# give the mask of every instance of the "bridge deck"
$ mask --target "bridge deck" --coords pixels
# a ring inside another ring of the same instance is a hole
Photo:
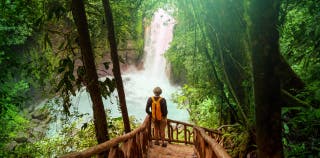
[[[194,147],[193,145],[175,144],[168,144],[167,147],[162,147],[157,145],[153,145],[150,149],[148,153],[148,158],[196,158],[194,151]]]

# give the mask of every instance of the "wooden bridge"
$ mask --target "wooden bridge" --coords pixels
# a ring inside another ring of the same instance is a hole
[[[169,119],[168,119],[167,123],[166,132],[166,140],[169,144],[167,148],[160,148],[159,146],[157,151],[155,146],[152,145],[152,140],[154,135],[154,131],[151,125],[151,121],[148,115],[141,126],[131,132],[126,134],[89,148],[83,151],[79,152],[71,153],[63,156],[60,158],[80,158],[96,156],[99,157],[103,157],[103,153],[108,153],[108,158],[144,158],[161,157],[159,151],[163,149],[163,152],[170,149],[173,150],[178,148],[169,148],[177,144],[182,144],[188,148],[192,148],[193,150],[192,155],[187,155],[188,152],[190,154],[190,150],[188,151],[183,148],[182,147],[181,151],[186,154],[180,157],[208,158],[231,158],[223,147],[222,137],[222,133],[211,129],[199,127],[186,123]],[[169,155],[164,157],[170,157]]]

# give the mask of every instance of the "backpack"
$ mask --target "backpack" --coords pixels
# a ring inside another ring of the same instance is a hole
[[[156,120],[160,120],[162,119],[162,115],[160,102],[162,98],[160,96],[159,99],[156,101],[154,97],[150,97],[152,98],[152,119]]]

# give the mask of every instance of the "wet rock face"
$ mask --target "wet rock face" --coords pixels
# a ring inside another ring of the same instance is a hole
[[[39,113],[37,114],[33,114],[31,115],[33,119],[42,120],[44,120],[47,116],[44,114]]]
[[[31,113],[31,117],[30,122],[31,120],[30,127],[28,130],[28,133],[30,137],[28,138],[35,140],[39,139],[45,136],[48,126],[49,123],[51,119],[50,111],[48,109],[44,108],[39,108],[41,109],[37,109],[32,112]]]
[[[45,110],[39,109],[41,110],[37,110],[33,112],[32,113],[31,115],[32,119],[43,120],[44,120],[48,117],[50,113],[49,110]]]

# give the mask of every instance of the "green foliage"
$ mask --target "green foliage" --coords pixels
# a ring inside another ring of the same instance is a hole
[[[3,150],[7,150],[5,149],[4,149],[6,144],[7,143],[11,141],[15,138],[16,138],[18,133],[20,132],[24,132],[24,131],[27,126],[28,122],[26,118],[20,115],[19,110],[16,106],[9,104],[0,104],[2,105],[1,109],[0,120],[1,124],[0,133],[1,142],[0,140],[0,149]],[[0,156],[3,156],[1,153],[0,154]]]
[[[281,52],[288,60],[293,69],[307,84],[307,89],[312,91],[307,92],[315,93],[319,87],[318,82],[320,78],[319,70],[320,54],[319,56],[320,46],[319,44],[320,40],[320,26],[316,21],[320,21],[320,15],[318,14],[320,10],[320,6],[317,2],[313,1],[305,1],[293,2],[289,1],[287,2],[283,2],[282,7],[282,15],[283,23],[280,28],[281,37],[280,40]],[[310,101],[311,98],[305,97],[305,99]],[[308,96],[314,96],[312,94]]]
[[[12,141],[18,137],[18,133],[23,133],[28,126],[28,122],[24,115],[21,114],[21,108],[24,107],[29,98],[30,94],[29,95],[30,82],[28,78],[24,78],[24,74],[28,73],[25,68],[29,65],[23,65],[28,60],[23,57],[27,47],[23,48],[34,33],[34,30],[39,29],[39,21],[41,18],[40,12],[42,11],[40,7],[41,2],[33,0],[27,1],[11,1],[7,0],[0,2],[1,13],[0,16],[0,90],[0,120],[1,124],[0,133],[1,133],[0,150],[5,152],[7,149],[6,144]],[[0,157],[6,157],[3,152],[1,152]]]
[[[95,137],[95,129],[93,121],[83,123],[83,120],[80,118],[75,121],[69,124],[64,124],[60,132],[55,135],[51,137],[46,137],[37,142],[31,143],[26,143],[21,145],[17,147],[7,155],[7,156],[28,157],[53,157],[60,156],[67,153],[72,152],[80,151],[98,144]],[[108,125],[109,135],[111,139],[123,134],[124,130],[122,119],[120,116],[116,118],[108,118]],[[134,117],[130,117],[130,124],[133,129],[139,126],[136,119]],[[110,114],[110,111],[107,112]]]
[[[204,95],[202,94],[207,90],[203,89],[199,89],[191,87],[187,85],[184,85],[184,86],[179,94],[175,94],[173,97],[175,103],[176,102],[177,103],[179,108],[185,109],[189,112],[190,118],[190,120],[200,126],[211,128],[217,128],[219,124],[218,113],[216,106],[215,101]]]
[[[106,79],[102,82],[103,81],[99,81],[99,85],[101,90],[101,94],[106,100],[108,96],[109,98],[110,96],[114,91],[116,87],[115,79],[114,78],[112,79],[106,77]]]
[[[0,85],[1,93],[12,93],[11,90],[15,90],[17,89],[12,87],[17,83],[24,83],[31,87],[35,86],[34,81],[42,79],[45,80],[44,75],[39,73],[43,66],[44,65],[39,65],[39,59],[44,59],[44,58],[37,56],[39,58],[32,58],[35,56],[28,56],[34,52],[39,50],[32,46],[37,42],[36,33],[41,28],[43,17],[43,1],[37,1],[33,0],[27,1],[11,1],[7,0],[5,1],[1,1],[0,6],[1,9],[0,22],[0,72],[1,79]],[[21,107],[29,96],[24,92],[17,95],[14,99],[12,104]]]
[[[8,82],[1,84],[0,93],[1,98],[0,99],[0,104],[3,105],[7,105],[5,104],[11,105],[18,106],[16,107],[21,107],[24,100],[25,100],[26,92],[29,87],[28,83],[26,83],[26,82],[22,80],[16,83]]]
[[[138,25],[137,20],[142,20],[137,17],[137,12],[140,6],[141,2],[141,0],[128,2],[128,0],[118,0],[116,1],[111,1],[111,5],[114,18],[115,31],[117,39],[119,44],[123,43],[127,43],[127,40],[131,39],[140,34],[133,34],[133,32],[136,33],[135,26],[137,23]]]
[[[7,46],[17,45],[22,44],[27,40],[27,38],[31,36],[35,27],[35,23],[36,24],[40,18],[39,10],[40,11],[41,11],[40,7],[39,2],[34,0],[26,1],[12,1],[4,0],[6,1],[1,1],[0,6],[1,10],[0,19],[0,50]]]
[[[59,62],[59,58],[52,54],[52,50],[48,48],[43,50],[39,48],[32,48],[32,49],[24,54],[24,59],[28,59],[27,60],[22,62],[22,68],[23,72],[21,72],[21,76],[26,79],[27,79],[31,86],[35,88],[41,90],[39,91],[44,90],[42,96],[49,96],[47,95],[53,92],[51,86],[55,85],[54,84],[54,80],[56,79],[56,67],[58,66]]]
[[[174,16],[178,22],[175,28],[175,35],[170,48],[166,55],[172,67],[173,79],[176,83],[179,81],[187,85],[183,88],[181,93],[175,96],[175,100],[182,107],[188,110],[191,118],[203,118],[192,112],[204,115],[209,119],[211,114],[201,114],[201,106],[208,110],[208,105],[213,104],[216,111],[219,109],[224,114],[229,112],[226,107],[233,107],[233,104],[241,104],[237,107],[237,111],[243,110],[248,119],[247,124],[248,129],[254,120],[254,106],[252,103],[252,85],[250,61],[248,54],[250,46],[249,40],[246,33],[250,24],[247,20],[248,16],[245,9],[249,1],[239,1],[232,3],[229,1],[218,0],[216,1],[179,1],[175,2],[179,12]],[[306,88],[296,96],[317,108],[313,111],[317,111],[320,95],[319,86],[319,58],[319,10],[320,6],[317,1],[282,1],[282,9],[280,19],[282,23],[279,27],[281,38],[280,40],[281,52],[295,71],[306,82]],[[235,146],[240,146],[233,151],[239,154],[234,157],[240,157],[245,155],[248,149],[255,150],[254,143],[256,142],[250,140],[253,135],[254,130],[241,128],[233,133],[229,131],[229,134],[233,135],[230,140],[234,140]],[[293,134],[292,129],[292,124],[297,124],[309,120],[309,121],[318,119],[314,113],[309,115],[306,110],[298,110],[298,112],[290,113],[289,117],[293,122],[284,124],[284,131],[288,134]],[[297,146],[296,142],[304,142],[305,145],[299,147],[296,151],[307,150],[311,150],[306,140],[295,140],[294,137],[287,138],[285,146],[287,150],[295,150],[293,146]],[[301,133],[306,133],[311,134],[310,139],[319,133],[310,133],[314,127],[310,128],[301,127]],[[225,119],[231,119],[230,115],[221,115]],[[319,140],[308,141],[318,144]],[[218,112],[212,112],[212,116],[216,116]],[[239,114],[232,113],[237,119]],[[237,137],[239,133],[245,134],[243,136]],[[226,94],[227,99],[223,97],[222,93]],[[210,90],[204,91],[205,87]],[[211,120],[206,123],[211,123]],[[239,118],[237,121],[241,122]]]
[[[252,145],[252,142],[253,136],[250,134],[251,132],[243,126],[239,125],[240,124],[235,124],[235,126],[229,127],[225,127],[223,137],[225,141],[224,142],[225,146],[224,146],[227,150],[231,157],[243,157],[243,155],[246,155],[248,151],[248,149],[253,150],[251,149],[256,149],[256,145]]]
[[[192,1],[188,2],[182,1],[175,1],[179,12],[175,17],[178,22],[176,26],[174,39],[168,52],[167,56],[172,66],[174,80],[180,80],[195,87],[210,86],[212,92],[206,95],[211,98],[216,97],[219,103],[217,104],[224,113],[232,111],[232,117],[220,117],[224,122],[237,121],[247,125],[247,116],[253,116],[253,109],[251,87],[252,89],[251,74],[251,69],[248,55],[249,53],[248,48],[247,37],[245,33],[247,28],[245,18],[243,1],[236,1],[232,3],[228,1],[216,0],[218,1]],[[233,117],[241,119],[231,119]]]
[[[319,42],[320,34],[320,27],[317,22],[320,20],[320,15],[318,14],[320,10],[320,6],[317,2],[313,1],[302,1],[300,2],[284,2],[282,5],[283,13],[283,17],[284,21],[280,31],[281,35],[280,43],[281,47],[281,52],[287,57],[295,69],[298,65],[303,71],[295,71],[302,77],[310,73],[304,71],[312,67],[312,65],[319,62],[320,58],[319,54],[320,48]]]
[[[292,108],[284,108],[282,112],[284,119],[284,133],[283,141],[285,149],[285,153],[286,157],[304,157],[308,155],[320,156],[316,154],[320,152],[318,147],[320,144],[320,140],[318,136],[319,134],[320,125],[318,120],[320,119],[320,109],[306,109],[298,107],[294,107]]]
[[[0,149],[1,151],[5,151],[6,146],[5,145],[15,139],[18,133],[24,132],[25,128],[27,127],[28,123],[27,119],[22,115],[20,113],[20,109],[17,107],[21,107],[24,102],[26,94],[24,93],[26,92],[28,88],[28,84],[24,81],[19,81],[21,82],[15,83],[10,82],[0,83],[1,87],[0,88],[0,126],[1,126],[0,131]],[[0,157],[2,157],[4,153],[0,153]]]
[[[284,127],[283,140],[285,155],[287,157],[296,157],[319,156],[320,150],[315,146],[319,146],[320,141],[319,139],[319,125],[316,120],[319,120],[319,91],[320,83],[319,81],[320,77],[319,64],[320,58],[319,53],[320,47],[319,43],[320,35],[320,27],[318,23],[320,16],[319,17],[320,6],[318,1],[283,1],[281,8],[282,9],[280,17],[282,24],[280,27],[280,44],[281,52],[288,61],[291,66],[301,79],[306,83],[306,87],[297,94],[296,97],[303,100],[313,107],[311,109],[307,109],[298,107],[287,108],[283,108],[282,113],[284,120]]]
[[[201,35],[201,29],[193,22],[189,22],[190,18],[182,16],[182,17],[179,16],[177,20],[179,23],[175,27],[175,35],[173,40],[170,44],[170,48],[165,55],[169,62],[170,62],[172,74],[172,80],[177,83],[181,84],[185,83],[192,84],[197,84],[211,80],[210,75],[212,71],[209,59],[204,55],[205,49],[208,43],[203,39],[207,38]]]
[[[116,137],[124,134],[124,129],[123,118],[121,117],[116,117],[114,118],[109,118],[108,121],[108,129],[110,138],[114,138]],[[138,120],[133,116],[130,116],[129,118],[130,122],[130,126],[133,130],[134,129],[140,126],[142,124],[138,123]],[[108,113],[109,116],[110,112],[110,110]]]
[[[60,155],[65,154],[71,151],[79,151],[89,147],[97,144],[95,137],[94,126],[92,122],[87,124],[86,128],[81,129],[77,128],[78,123],[81,120],[79,120],[69,124],[64,125],[61,132],[49,138],[44,138],[41,140],[34,143],[25,143],[17,147],[9,153],[9,156],[26,157],[54,157]]]
[[[114,1],[110,1],[113,16],[115,32],[116,36],[117,43],[119,48],[126,48],[129,41],[138,42],[133,46],[141,51],[143,48],[139,47],[139,42],[143,42],[144,37],[142,33],[143,29],[142,23],[142,19],[140,7],[142,2],[141,0],[136,1],[124,0],[118,0]],[[85,3],[88,20],[89,28],[92,42],[94,48],[105,48],[107,37],[107,31],[104,10],[102,5],[102,1],[95,0],[91,0]],[[106,50],[97,49],[97,53],[101,53]]]

